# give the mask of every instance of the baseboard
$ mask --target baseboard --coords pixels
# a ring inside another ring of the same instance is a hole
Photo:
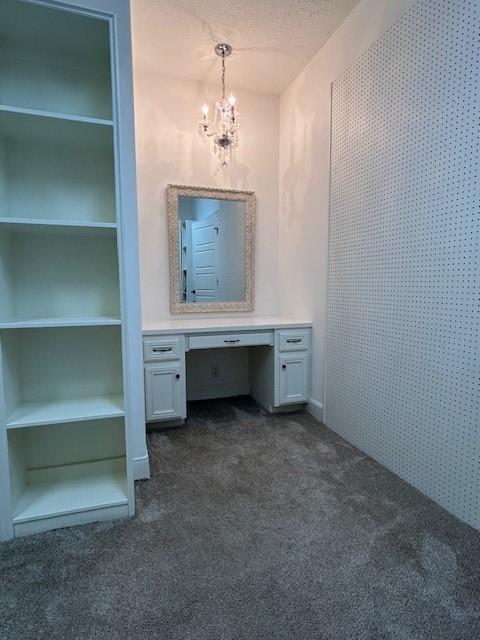
[[[324,409],[323,404],[311,398],[310,398],[307,405],[307,411],[314,417],[322,423],[324,419]]]
[[[146,456],[138,457],[133,459],[133,476],[135,480],[150,479],[150,469],[148,453],[144,455]]]

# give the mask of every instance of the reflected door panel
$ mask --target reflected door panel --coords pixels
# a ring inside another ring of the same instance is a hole
[[[193,280],[192,301],[217,301],[217,295],[216,252],[217,235],[218,231],[218,213],[215,213],[204,220],[192,223],[192,242],[193,264]]]
[[[181,244],[180,265],[182,276],[180,284],[180,300],[188,303],[203,302],[218,302],[241,301],[245,299],[245,201],[230,201],[205,198],[195,198],[179,197],[179,236]]]

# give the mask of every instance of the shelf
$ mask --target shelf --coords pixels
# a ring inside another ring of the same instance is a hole
[[[0,229],[22,233],[74,234],[83,235],[98,235],[115,233],[117,227],[116,223],[111,222],[79,221],[57,220],[15,217],[0,217]]]
[[[0,114],[5,113],[20,114],[27,116],[38,118],[48,118],[56,120],[63,120],[88,124],[99,125],[109,127],[113,127],[113,120],[85,116],[73,114],[62,113],[38,109],[33,109],[12,105],[0,104]]]
[[[39,110],[0,106],[0,134],[5,138],[28,142],[39,141],[50,144],[74,145],[78,148],[88,147],[95,149],[112,149],[112,121],[92,118],[69,116]]]
[[[20,320],[4,322],[0,322],[0,329],[23,329],[44,328],[67,327],[107,326],[114,326],[121,325],[121,319],[103,316],[95,316],[93,317],[62,317],[42,318],[27,320]]]
[[[63,527],[127,516],[133,512],[133,485],[128,461],[131,455],[124,401],[124,375],[120,264],[118,183],[120,172],[115,159],[116,118],[113,107],[118,97],[112,95],[111,23],[103,16],[34,1],[0,0],[0,358],[1,414],[4,439],[0,465],[6,480],[0,503],[1,534],[20,536]]]
[[[35,402],[25,403],[16,408],[7,421],[7,429],[23,428],[27,427],[76,422],[84,420],[95,420],[125,416],[122,396],[108,396],[106,397],[95,397],[45,402]]]
[[[27,483],[16,504],[13,520],[14,525],[35,520],[50,518],[76,513],[124,505],[128,503],[126,475],[124,458],[113,459],[40,469],[29,470],[27,474]]]

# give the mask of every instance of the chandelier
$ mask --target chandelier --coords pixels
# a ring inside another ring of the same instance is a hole
[[[225,58],[229,56],[232,52],[232,48],[229,44],[221,43],[215,46],[215,54],[221,58],[222,68],[222,74],[221,78],[222,88],[222,98],[216,101],[213,119],[209,120],[208,116],[209,112],[209,106],[205,103],[202,109],[203,117],[199,124],[199,132],[201,137],[205,140],[208,138],[213,138],[213,145],[214,151],[219,158],[221,164],[224,168],[232,158],[232,152],[234,148],[238,146],[238,113],[235,108],[235,98],[231,93],[227,100],[225,96]]]

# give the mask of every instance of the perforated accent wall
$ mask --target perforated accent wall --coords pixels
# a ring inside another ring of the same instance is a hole
[[[471,525],[480,527],[480,249],[480,2],[476,0],[424,0],[416,3],[334,82],[332,89],[332,136],[328,318],[326,384],[326,424]]]

